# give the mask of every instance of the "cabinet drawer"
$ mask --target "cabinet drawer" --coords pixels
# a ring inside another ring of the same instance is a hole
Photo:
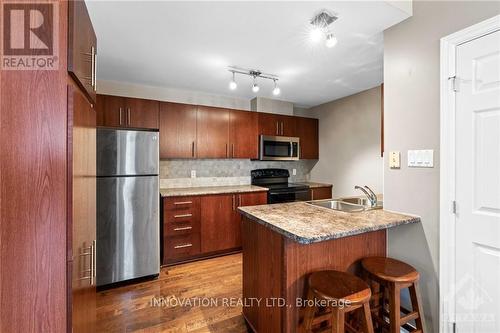
[[[164,240],[164,264],[175,260],[193,256],[200,254],[200,233],[193,233],[191,234],[183,235],[172,237],[166,237]]]
[[[200,224],[198,220],[181,220],[179,221],[169,221],[164,224],[164,233],[166,237],[190,234],[195,233],[200,233]]]
[[[186,210],[192,210],[199,209],[200,197],[196,196],[185,196],[181,197],[170,197],[164,198],[164,212],[176,212]]]

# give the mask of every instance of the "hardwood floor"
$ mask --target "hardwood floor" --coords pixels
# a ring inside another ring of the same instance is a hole
[[[224,302],[230,299],[238,299],[242,297],[242,254],[235,254],[161,269],[160,277],[156,280],[99,292],[97,296],[97,322],[98,332],[226,332],[236,333],[247,332],[246,325],[242,316],[242,305],[225,306]],[[200,305],[200,300],[208,298],[217,303],[210,306]],[[181,305],[179,303],[191,301],[192,306]]]

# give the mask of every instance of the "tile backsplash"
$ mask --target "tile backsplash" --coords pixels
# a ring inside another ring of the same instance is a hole
[[[290,173],[290,182],[297,182],[309,180],[311,170],[318,161],[312,160],[288,161],[284,162],[276,161],[257,161],[241,159],[170,159],[168,160],[160,160],[160,187],[164,188],[171,187],[214,186],[219,186],[242,185],[250,184],[250,171],[254,169],[271,168],[279,168],[288,169]],[[196,178],[191,178],[191,171],[196,170]],[[292,170],[296,169],[296,175],[294,176]]]

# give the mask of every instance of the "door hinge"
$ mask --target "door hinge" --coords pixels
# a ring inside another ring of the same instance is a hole
[[[453,214],[456,214],[457,212],[457,205],[456,201],[452,201],[452,210]]]
[[[459,78],[458,80],[457,76],[453,76],[448,78],[450,80],[452,80],[452,88],[454,92],[458,92],[459,90]]]

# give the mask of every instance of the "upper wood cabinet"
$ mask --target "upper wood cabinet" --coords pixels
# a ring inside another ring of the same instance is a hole
[[[196,141],[197,107],[195,105],[161,102],[160,105],[160,158],[196,158]]]
[[[243,111],[235,110],[231,110],[230,115],[229,139],[230,143],[230,157],[234,158],[249,159],[258,159],[258,146],[259,142],[258,135],[258,117],[256,112]]]
[[[96,68],[97,46],[97,39],[84,1],[68,1],[69,8],[68,29],[68,71],[76,82],[85,92],[94,104],[96,101]]]
[[[197,115],[197,143],[196,145],[198,158],[230,158],[229,147],[229,124],[230,110],[222,108],[207,107],[203,106],[198,106]]]
[[[295,117],[283,115],[263,113],[258,113],[259,134],[263,135],[278,136],[296,136],[296,126]]]
[[[159,129],[159,102],[157,101],[143,99],[104,95],[97,95],[97,126],[133,128],[154,129]]]
[[[319,136],[318,119],[300,117],[296,117],[296,121],[297,135],[300,139],[300,159],[319,159]]]

